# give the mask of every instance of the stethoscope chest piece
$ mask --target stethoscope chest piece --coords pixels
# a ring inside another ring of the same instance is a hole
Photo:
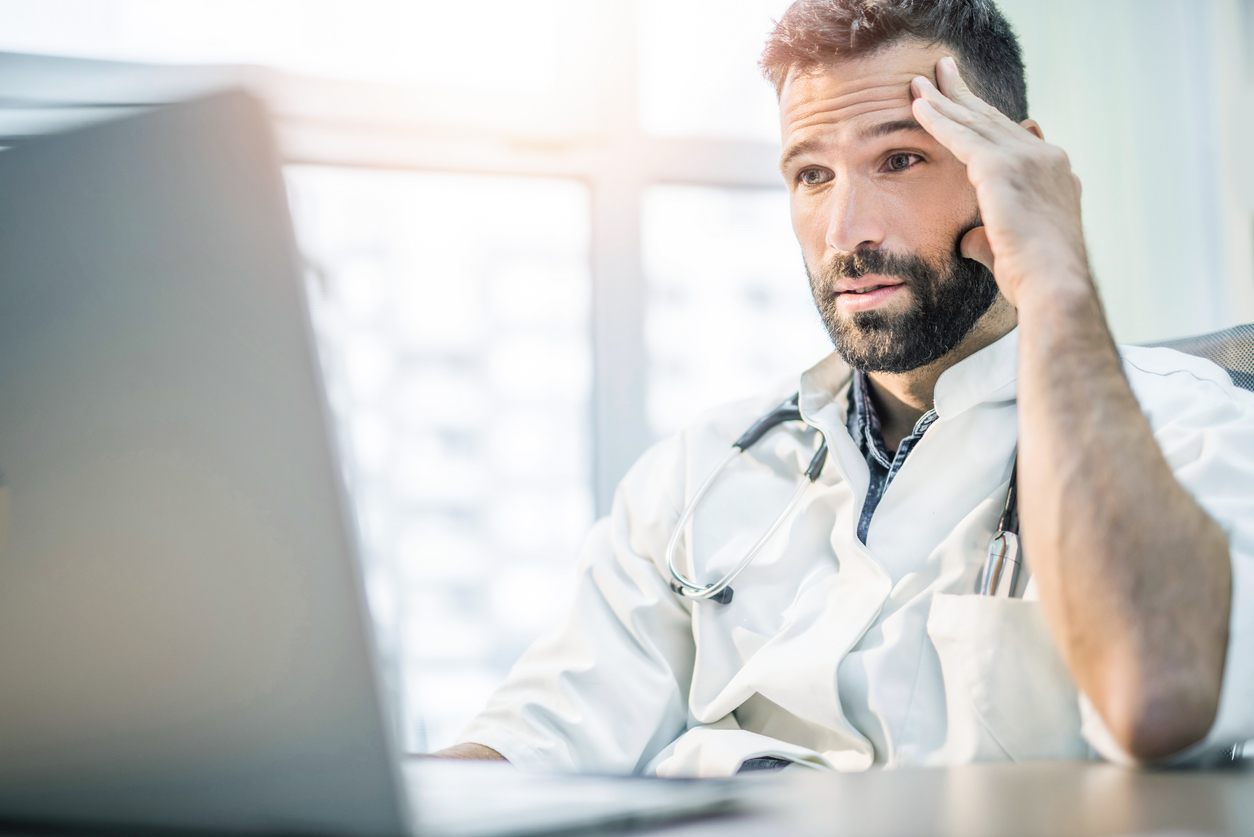
[[[995,535],[989,544],[985,565],[981,574],[978,592],[986,596],[1013,596],[1021,571],[1021,554],[1019,538],[1015,531],[1001,531]]]
[[[1017,460],[1011,472],[1006,499],[996,532],[989,543],[985,563],[976,581],[976,591],[979,595],[1014,597],[1021,577],[1023,561],[1018,530],[1019,526],[1017,496]]]

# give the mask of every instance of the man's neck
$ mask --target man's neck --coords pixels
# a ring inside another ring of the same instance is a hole
[[[975,353],[997,341],[1013,329],[1017,321],[1016,311],[1000,296],[968,335],[952,350],[937,361],[904,373],[867,372],[870,394],[879,418],[885,447],[893,452],[903,439],[910,435],[919,419],[929,410],[933,409],[936,383],[945,371]]]

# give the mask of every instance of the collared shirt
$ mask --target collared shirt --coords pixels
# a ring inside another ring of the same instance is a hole
[[[871,520],[884,492],[914,447],[937,418],[936,410],[929,410],[918,419],[911,434],[901,441],[894,455],[890,456],[883,439],[882,426],[869,392],[869,384],[865,373],[855,369],[848,397],[848,430],[867,463],[870,475],[867,493],[861,510],[857,531],[858,539],[865,545]]]

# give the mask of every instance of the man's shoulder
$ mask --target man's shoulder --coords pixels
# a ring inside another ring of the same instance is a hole
[[[656,473],[659,468],[682,469],[685,462],[711,468],[725,456],[728,449],[752,424],[798,391],[795,380],[790,387],[785,383],[756,395],[723,402],[699,412],[677,431],[662,438],[640,457],[633,467],[632,472]]]
[[[1232,380],[1227,371],[1215,363],[1207,359],[1168,348],[1122,345],[1118,346],[1126,372],[1129,376],[1151,381],[1171,378],[1176,385],[1184,384],[1190,379],[1215,384],[1224,389],[1233,388]]]
[[[1123,362],[1123,366],[1133,392],[1153,425],[1184,413],[1196,414],[1214,407],[1236,408],[1238,412],[1254,415],[1254,394],[1235,385],[1229,371],[1209,360],[1165,347],[1143,347],[1120,345],[1119,349]],[[1232,410],[1223,410],[1230,415]]]
[[[724,401],[700,411],[680,429],[679,435],[690,438],[694,436],[706,437],[711,435],[725,440],[729,445],[742,435],[746,429],[764,415],[798,392],[798,384],[796,379],[780,382],[753,395]]]

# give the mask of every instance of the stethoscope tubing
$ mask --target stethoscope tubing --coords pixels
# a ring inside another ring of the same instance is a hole
[[[672,589],[690,599],[714,599],[727,604],[723,599],[730,600],[729,596],[720,597],[735,579],[753,560],[776,533],[797,507],[811,484],[810,480],[802,479],[787,506],[770,527],[733,569],[716,582],[703,587],[690,581],[677,571],[674,558],[677,547],[688,521],[694,512],[696,506],[715,478],[735,458],[743,452],[735,448],[731,453],[703,484],[685,509],[673,533],[667,548],[666,557],[672,580]]]
[[[804,421],[800,413],[798,392],[756,422],[735,442],[727,455],[702,483],[684,509],[673,531],[666,550],[666,559],[671,578],[670,587],[676,593],[689,599],[717,601],[722,604],[730,603],[733,592],[729,584],[746,568],[789,518],[800,503],[810,485],[818,479],[827,457],[827,442],[818,429],[822,441],[788,504],[771,526],[730,572],[714,583],[702,586],[684,577],[675,566],[675,555],[679,542],[698,505],[716,479],[734,460],[774,427],[789,421]]]
[[[796,510],[810,485],[817,481],[826,460],[828,446],[822,432],[807,423],[800,413],[798,393],[755,422],[734,444],[726,456],[701,484],[683,510],[669,540],[666,551],[666,561],[671,578],[670,587],[677,594],[693,600],[710,600],[727,605],[731,600],[733,591],[730,585],[753,560]],[[675,556],[680,541],[699,504],[714,482],[733,461],[774,427],[789,421],[802,421],[820,434],[821,443],[788,504],[770,527],[732,569],[717,581],[703,586],[686,578],[676,567]],[[977,577],[976,592],[983,596],[1014,595],[1020,578],[1022,561],[1018,535],[1017,458],[1012,470],[1006,500],[996,531],[988,546],[985,563]]]

